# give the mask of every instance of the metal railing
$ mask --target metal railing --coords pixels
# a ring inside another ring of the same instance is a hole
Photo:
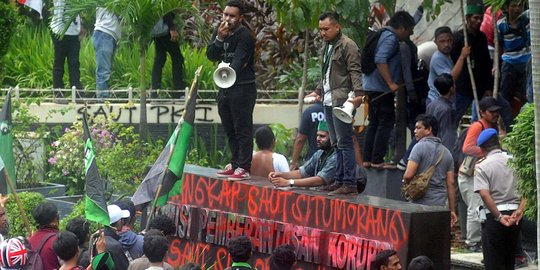
[[[39,99],[40,102],[63,103],[95,103],[99,101],[96,97],[96,90],[87,89],[79,90],[75,88],[69,89],[38,89],[13,87],[11,88],[0,88],[0,100],[2,100],[8,90],[12,89],[12,98],[16,100],[23,100],[32,98]],[[267,90],[257,89],[257,103],[270,104],[298,104],[298,90],[288,89],[290,90]],[[147,90],[147,102],[152,103],[183,103],[185,99],[184,95],[189,91],[187,90],[181,90],[181,96],[178,90]],[[138,89],[130,87],[125,89],[117,89],[109,90],[110,97],[102,100],[111,103],[138,103],[140,95]],[[215,103],[218,90],[210,90],[198,89],[198,103]],[[156,94],[154,98],[152,94]]]

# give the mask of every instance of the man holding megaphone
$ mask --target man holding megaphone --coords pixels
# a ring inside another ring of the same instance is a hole
[[[216,176],[227,178],[231,180],[240,180],[249,179],[253,147],[253,112],[256,99],[256,90],[254,64],[255,41],[249,29],[244,22],[244,4],[237,0],[230,0],[223,11],[222,21],[212,35],[211,42],[207,47],[207,56],[209,60],[222,62],[214,74],[214,80],[219,89],[217,98],[218,110],[222,124],[227,136],[232,156],[230,163],[232,168],[220,170]]]
[[[324,12],[319,17],[319,28],[321,36],[325,42],[322,58],[322,77],[315,91],[309,94],[308,97],[315,97],[316,101],[323,100],[324,110],[332,145],[336,147],[336,166],[335,182],[326,188],[330,195],[357,193],[357,185],[355,179],[355,170],[356,162],[353,143],[353,134],[352,121],[345,121],[353,114],[354,108],[359,107],[362,102],[364,93],[361,86],[362,75],[360,54],[357,44],[341,32],[338,13],[333,12]],[[335,110],[339,114],[333,113],[333,108],[344,106],[341,110]],[[349,100],[349,95],[352,91],[354,95]]]

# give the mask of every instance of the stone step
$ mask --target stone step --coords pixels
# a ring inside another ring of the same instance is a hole
[[[485,268],[482,262],[483,257],[482,253],[451,253],[451,270],[469,270],[473,269],[484,270]],[[538,269],[537,265],[536,265],[529,261],[529,266],[518,269],[529,270]]]

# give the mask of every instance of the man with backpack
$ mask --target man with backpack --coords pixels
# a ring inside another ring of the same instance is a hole
[[[33,250],[37,251],[41,259],[43,266],[42,270],[52,270],[60,268],[60,264],[56,254],[53,249],[53,243],[56,241],[59,230],[59,214],[55,204],[47,201],[40,204],[32,210],[32,215],[38,226],[38,230],[28,239]]]
[[[398,11],[390,20],[387,26],[378,32],[373,38],[369,38],[365,48],[362,51],[362,57],[363,87],[370,101],[369,108],[369,122],[364,150],[364,167],[382,168],[385,166],[384,161],[390,136],[395,122],[394,105],[394,95],[388,94],[390,92],[395,93],[399,88],[397,83],[401,76],[401,57],[399,51],[399,41],[403,41],[409,38],[413,31],[415,24],[414,18],[408,13],[404,11]]]
[[[473,123],[468,129],[462,150],[466,156],[460,167],[458,177],[458,185],[463,199],[467,206],[467,230],[466,243],[470,251],[477,252],[481,251],[481,226],[480,221],[476,212],[477,208],[481,205],[481,199],[478,193],[474,193],[474,168],[476,161],[480,158],[484,157],[484,153],[477,144],[477,140],[480,134],[484,129],[491,128],[497,129],[500,107],[497,102],[493,97],[485,97],[479,101],[479,106],[481,118],[479,121]]]

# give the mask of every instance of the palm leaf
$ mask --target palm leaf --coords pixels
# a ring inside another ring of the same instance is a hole
[[[501,9],[504,5],[506,1],[507,0],[484,0],[484,4],[492,7],[492,10],[497,10]]]

